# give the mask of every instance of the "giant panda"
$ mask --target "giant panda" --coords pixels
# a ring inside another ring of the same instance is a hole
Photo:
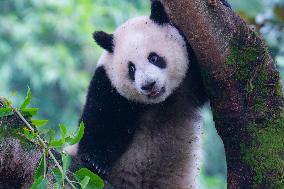
[[[99,60],[94,75],[90,84],[86,101],[80,121],[85,122],[85,134],[79,145],[68,151],[72,155],[78,157],[83,161],[84,165],[109,182],[116,188],[123,189],[181,189],[196,188],[196,179],[199,168],[200,139],[201,135],[200,130],[200,108],[207,99],[205,94],[194,54],[180,31],[170,21],[161,3],[156,0],[152,0],[151,15],[131,19],[117,28],[113,34],[108,34],[102,31],[95,32],[93,36],[98,45],[105,50]]]

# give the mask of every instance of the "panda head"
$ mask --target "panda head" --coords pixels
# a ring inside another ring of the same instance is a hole
[[[93,36],[98,45],[106,50],[97,66],[103,65],[112,84],[120,94],[129,100],[142,103],[150,104],[163,102],[182,82],[187,72],[189,62],[187,49],[185,40],[176,28],[170,24],[168,17],[162,5],[159,1],[152,1],[151,17],[139,17],[131,19],[122,25],[112,34],[108,34],[104,32],[95,32]]]

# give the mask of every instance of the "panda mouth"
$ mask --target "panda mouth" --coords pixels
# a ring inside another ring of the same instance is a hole
[[[163,87],[159,90],[157,90],[157,89],[152,91],[151,93],[147,95],[149,99],[150,98],[153,99],[157,98],[161,96],[165,93],[165,87]]]

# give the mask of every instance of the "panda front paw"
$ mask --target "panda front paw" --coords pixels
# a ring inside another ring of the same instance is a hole
[[[102,160],[96,156],[94,155],[83,155],[82,158],[81,158],[84,163],[84,165],[90,169],[93,172],[99,176],[103,179],[106,180],[110,172],[110,166],[105,162],[107,161]]]
[[[92,171],[93,169],[95,173],[101,177],[105,179],[106,179],[110,171],[110,170],[106,165],[105,167],[102,163],[100,164],[97,162],[93,162],[92,165]]]

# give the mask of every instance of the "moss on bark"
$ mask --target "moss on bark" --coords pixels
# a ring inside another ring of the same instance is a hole
[[[243,161],[244,161],[253,167],[254,172],[253,181],[253,188],[279,188],[283,187],[284,179],[284,174],[283,170],[284,162],[284,137],[283,139],[284,131],[284,126],[283,128],[284,120],[284,108],[281,114],[277,119],[272,118],[264,122],[267,127],[261,128],[257,124],[253,123],[249,125],[248,130],[252,138],[252,142],[248,148],[243,143],[241,148],[242,152]]]

